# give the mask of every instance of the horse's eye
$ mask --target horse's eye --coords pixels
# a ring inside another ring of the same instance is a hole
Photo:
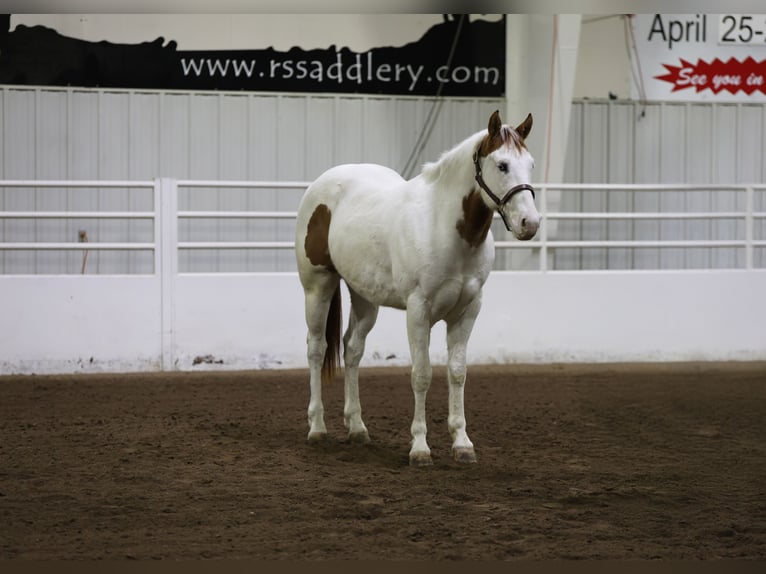
[[[505,162],[500,162],[497,167],[501,172],[506,173],[508,172],[508,164]]]

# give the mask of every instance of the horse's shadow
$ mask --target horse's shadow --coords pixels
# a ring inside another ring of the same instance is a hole
[[[387,441],[372,437],[371,442],[362,444],[351,441],[346,438],[338,438],[328,435],[318,441],[305,443],[304,452],[306,459],[313,464],[324,466],[344,465],[363,466],[396,471],[411,468],[408,451],[402,448],[402,443],[398,440]],[[434,470],[470,469],[478,466],[458,463],[450,456],[440,456],[441,447],[446,445],[439,445],[439,448],[432,452],[433,464],[425,467]]]
[[[400,469],[408,467],[409,459],[407,451],[402,449],[401,444],[388,443],[374,440],[363,445],[346,439],[339,439],[328,434],[320,440],[311,442],[306,442],[305,451],[306,456],[319,464],[346,464],[363,465],[391,469]]]

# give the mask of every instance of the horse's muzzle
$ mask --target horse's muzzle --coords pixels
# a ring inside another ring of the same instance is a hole
[[[520,230],[518,234],[514,233],[517,239],[524,241],[532,239],[536,235],[540,222],[540,217],[536,215],[535,217],[523,217],[519,223]],[[501,215],[505,223],[505,219],[501,211]]]
[[[503,207],[508,203],[515,194],[524,190],[529,190],[534,200],[535,194],[533,186],[525,183],[515,186],[506,192],[502,199],[497,196],[485,185],[481,186],[497,206],[497,210],[507,230],[512,232],[512,228],[503,211]],[[539,218],[533,221],[530,219],[525,218],[520,222],[521,232],[516,238],[524,240],[532,238],[536,232],[539,225]],[[531,230],[531,233],[527,232],[525,229]],[[482,179],[480,186],[484,183]]]

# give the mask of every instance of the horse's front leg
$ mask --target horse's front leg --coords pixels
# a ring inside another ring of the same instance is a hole
[[[476,463],[476,457],[473,444],[466,433],[466,421],[464,411],[464,390],[467,373],[466,361],[466,350],[468,341],[481,305],[481,299],[480,294],[469,304],[461,315],[452,322],[448,322],[447,329],[448,362],[449,408],[448,427],[453,440],[452,449],[453,456],[456,461],[464,463]]]
[[[429,354],[430,331],[431,327],[428,309],[423,299],[412,295],[408,300],[407,311],[407,329],[412,363],[411,382],[415,400],[413,421],[411,427],[412,441],[409,456],[410,466],[422,466],[432,464],[431,454],[426,438],[427,430],[425,406],[427,392],[430,386],[432,375]]]

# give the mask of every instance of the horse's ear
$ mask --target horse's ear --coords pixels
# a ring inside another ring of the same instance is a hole
[[[519,134],[522,139],[526,139],[531,131],[533,123],[533,118],[530,112],[527,117],[516,129],[517,133]]]
[[[496,110],[489,119],[488,128],[488,133],[490,137],[497,136],[499,135],[502,127],[502,122],[499,114],[499,110]]]

